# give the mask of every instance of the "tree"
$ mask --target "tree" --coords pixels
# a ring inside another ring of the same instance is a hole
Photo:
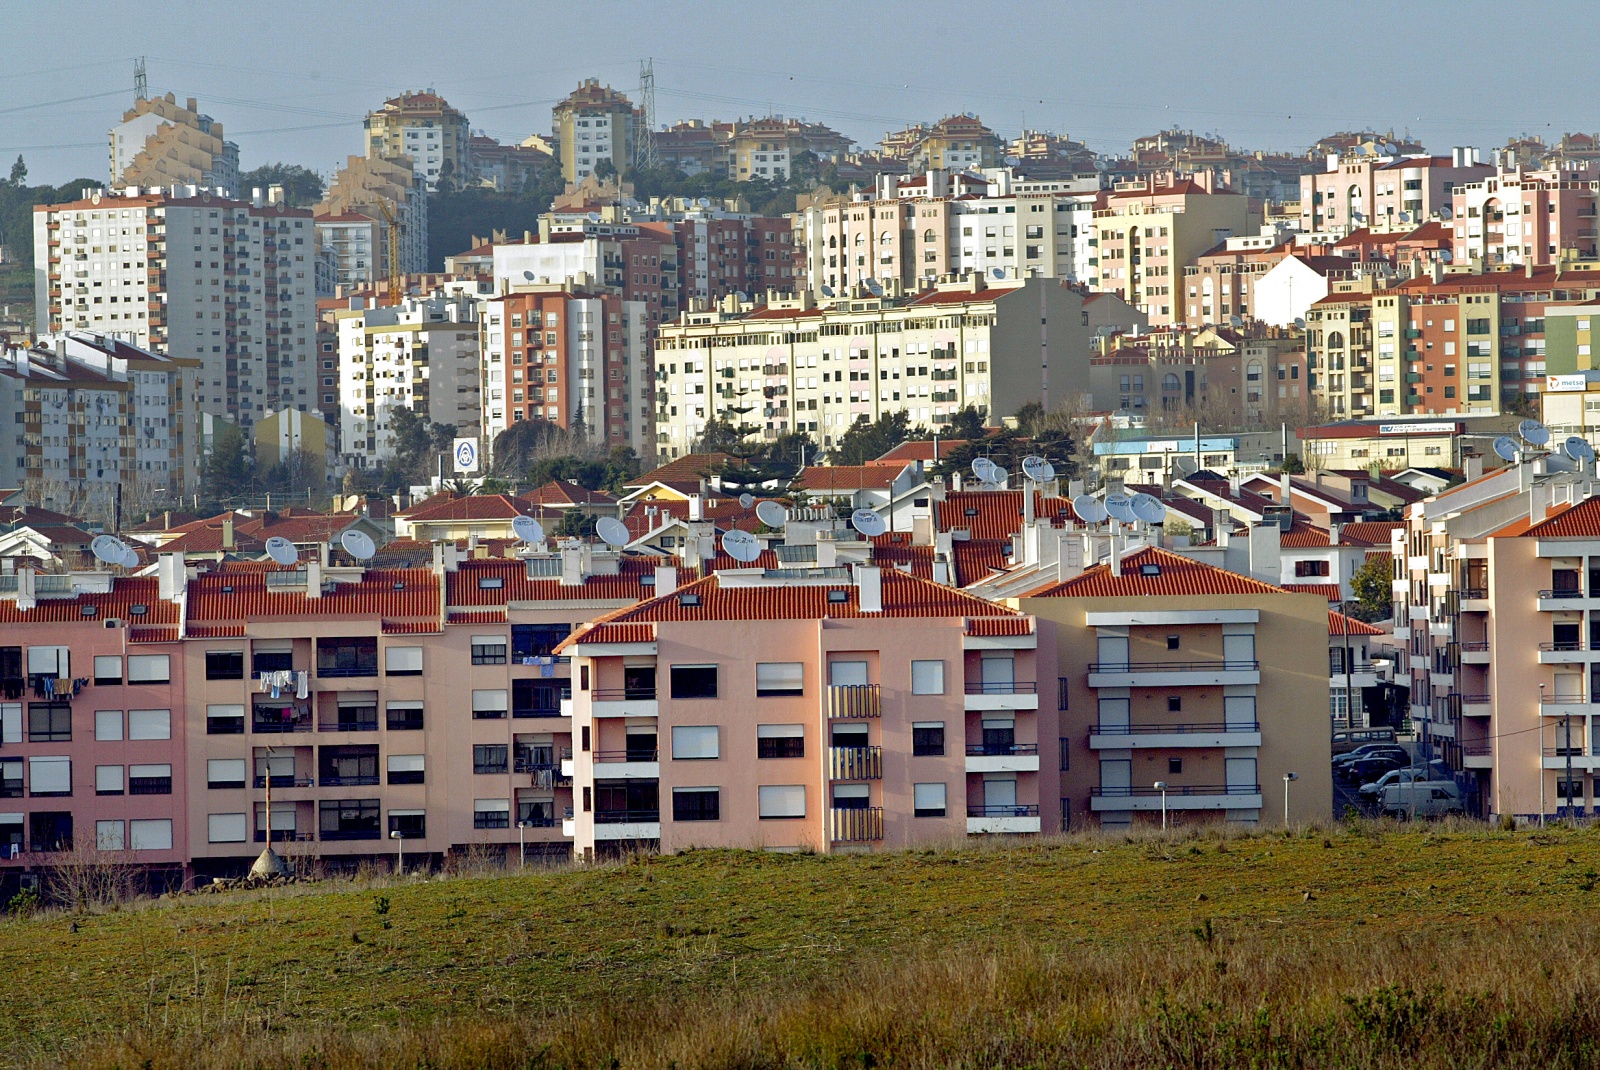
[[[693,448],[693,452],[737,452],[743,448],[745,439],[749,432],[741,427],[736,427],[720,416],[708,421]]]
[[[278,162],[260,166],[239,176],[239,195],[246,196],[255,188],[265,190],[274,185],[283,186],[286,203],[295,207],[307,207],[315,205],[322,198],[325,188],[322,178],[314,171],[299,165]]]
[[[212,439],[212,448],[202,467],[202,482],[206,496],[220,501],[249,493],[252,488],[253,459],[248,449],[244,434],[236,425],[218,420]]]
[[[396,408],[390,411],[390,425],[394,438],[394,456],[390,466],[408,485],[427,483],[435,474],[438,456],[451,450],[456,432],[455,426],[432,423],[408,408]]]
[[[1279,467],[1279,472],[1294,475],[1300,475],[1305,473],[1306,469],[1304,464],[1299,456],[1294,454],[1287,454]]]
[[[970,440],[984,437],[986,430],[985,422],[986,410],[971,403],[954,415],[951,423],[944,433],[951,437]]]
[[[1351,587],[1357,601],[1354,614],[1357,618],[1370,623],[1390,618],[1392,612],[1391,565],[1389,554],[1374,553],[1368,555],[1364,563],[1352,574]]]
[[[15,188],[21,188],[25,183],[28,171],[23,157],[20,153],[10,170],[9,185]]]
[[[610,158],[601,158],[594,166],[593,173],[597,179],[602,180],[615,177],[619,174],[616,166]]]
[[[910,425],[909,414],[903,409],[881,415],[876,421],[868,421],[864,415],[847,430],[830,456],[831,463],[838,465],[860,465],[868,463],[909,439],[926,437],[926,430],[920,427],[913,430]]]

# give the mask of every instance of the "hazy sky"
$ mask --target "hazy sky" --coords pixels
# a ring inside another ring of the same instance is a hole
[[[479,0],[367,3],[289,0],[129,3],[0,0],[0,28],[7,64],[0,68],[0,162],[24,153],[34,183],[107,175],[107,131],[131,102],[133,57],[146,55],[151,92],[195,97],[240,145],[245,169],[280,159],[327,172],[361,147],[361,116],[402,89],[432,87],[468,115],[473,126],[505,141],[550,131],[550,106],[590,75],[634,95],[641,57],[655,59],[658,123],[688,117],[730,119],[769,112],[821,121],[869,145],[893,126],[967,110],[1009,137],[1023,125],[1063,132],[1099,151],[1122,151],[1135,136],[1173,125],[1223,135],[1234,147],[1302,150],[1322,134],[1349,128],[1407,129],[1437,152],[1456,144],[1495,146],[1511,135],[1600,129],[1590,71],[1600,35],[1587,3],[1212,2],[900,2],[495,3]]]

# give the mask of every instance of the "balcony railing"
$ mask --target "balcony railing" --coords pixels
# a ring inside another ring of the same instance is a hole
[[[832,719],[855,719],[876,718],[881,716],[881,696],[878,684],[851,684],[847,685],[830,685],[827,689],[827,718]]]
[[[358,732],[377,731],[379,726],[378,721],[374,718],[361,720],[349,719],[327,720],[318,723],[318,730],[326,732]]]
[[[1464,652],[1488,652],[1490,648],[1490,644],[1486,641],[1460,642],[1460,650]]]
[[[1568,652],[1585,651],[1595,649],[1579,640],[1564,640],[1562,641],[1548,641],[1539,643],[1539,650],[1544,651],[1553,651]],[[1463,649],[1469,649],[1464,643]]]
[[[270,780],[270,786],[274,788],[307,788],[316,786],[315,778],[278,775],[274,775],[270,777],[257,775],[253,779],[253,786],[257,789],[263,789],[267,787]]]
[[[630,687],[607,689],[597,689],[592,692],[593,701],[652,701],[657,699],[657,688],[653,686],[636,686]]]
[[[1574,599],[1584,597],[1584,593],[1581,589],[1571,588],[1561,588],[1563,589],[1542,590],[1537,593],[1538,599]]]
[[[593,760],[597,763],[640,762],[658,762],[658,750],[653,748],[646,750],[639,749],[623,750],[597,751],[593,753]]]
[[[1462,694],[1459,697],[1462,704],[1488,704],[1491,700],[1490,694]]]
[[[380,830],[375,828],[369,829],[323,829],[320,835],[320,840],[327,841],[378,840],[382,838]]]
[[[1260,664],[1255,660],[1217,660],[1213,661],[1127,662],[1093,663],[1088,664],[1088,673],[1171,672],[1256,671]]]
[[[1038,755],[1038,744],[1028,743],[991,744],[979,743],[966,746],[966,756],[991,756]]]
[[[883,839],[883,807],[868,807],[853,809],[830,808],[829,813],[829,825],[830,841],[837,843],[860,843],[876,841]]]
[[[381,781],[378,775],[334,776],[325,775],[320,778],[323,787],[345,787],[378,785]]]
[[[1202,785],[1172,785],[1167,788],[1165,794],[1172,796],[1255,795],[1262,793],[1260,784],[1244,785]],[[1141,798],[1162,796],[1162,792],[1154,788],[1131,787],[1093,787],[1091,793],[1094,797],[1115,798]]]
[[[829,747],[829,774],[831,780],[857,780],[882,779],[882,748],[878,745],[857,747]]]
[[[1483,587],[1466,587],[1459,590],[1459,597],[1463,599],[1486,599],[1488,596],[1487,589]]]
[[[258,734],[278,734],[308,732],[312,731],[312,723],[309,716],[287,720],[258,720],[252,723],[252,731]]]
[[[596,824],[655,823],[660,821],[660,809],[635,809],[633,810],[596,810],[594,820]]]
[[[1039,817],[1039,806],[1035,804],[1012,804],[1010,805],[969,805],[967,809],[967,817]]]
[[[1212,733],[1252,733],[1261,731],[1259,722],[1234,722],[1183,723],[1171,724],[1145,723],[1118,725],[1103,725],[1091,727],[1089,735],[1189,734]]]
[[[328,679],[366,677],[376,677],[378,673],[377,664],[373,664],[354,667],[318,667],[315,675],[320,678]]]
[[[1037,681],[1012,681],[998,682],[966,681],[965,686],[965,694],[1003,695],[1014,694],[1034,694],[1037,690]]]

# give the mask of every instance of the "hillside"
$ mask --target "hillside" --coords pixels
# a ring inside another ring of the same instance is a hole
[[[1304,834],[1157,840],[1078,837],[1054,843],[851,858],[709,852],[572,871],[184,898],[76,920],[60,915],[0,924],[3,1059],[95,1067],[350,1066],[719,1065],[1167,1065],[1584,1066],[1600,1056],[1599,834],[1587,831],[1394,830],[1359,826]]]

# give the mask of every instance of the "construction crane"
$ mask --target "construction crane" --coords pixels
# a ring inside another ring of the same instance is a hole
[[[377,203],[386,224],[387,250],[387,292],[389,301],[392,306],[398,306],[401,302],[401,273],[399,267],[399,225],[395,214],[388,202],[379,196]]]

